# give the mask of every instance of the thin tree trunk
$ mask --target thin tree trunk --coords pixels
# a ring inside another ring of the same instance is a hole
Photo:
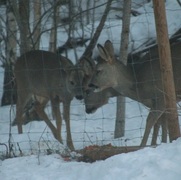
[[[30,34],[29,19],[30,10],[29,7],[29,0],[19,0],[19,9],[16,3],[17,2],[13,0],[11,1],[13,5],[13,10],[16,16],[16,20],[19,28],[20,34],[20,54],[22,54],[32,49],[32,45],[30,41]],[[30,115],[27,116],[25,122],[23,123],[26,123],[32,120],[41,120],[35,111],[32,111]],[[14,124],[15,125],[17,120],[15,118],[12,124]],[[30,103],[32,102],[27,102]]]
[[[34,31],[33,37],[33,41],[34,49],[39,49],[40,41],[41,25],[41,20],[40,22],[41,16],[41,0],[34,0],[33,4],[34,10],[34,16],[33,33]]]
[[[6,31],[7,33],[6,46],[6,60],[4,64],[5,71],[4,74],[4,79],[3,94],[1,102],[1,105],[8,105],[16,103],[16,92],[14,87],[13,78],[13,62],[14,62],[16,58],[17,40],[17,26],[15,18],[13,11],[13,7],[11,1],[7,1],[7,12],[6,10],[7,18],[6,23],[7,27]]]
[[[54,0],[53,9],[52,25],[52,28],[50,34],[49,49],[49,51],[55,52],[56,51],[57,43],[57,20],[58,6],[55,4],[57,4],[57,0]]]
[[[99,25],[97,27],[93,37],[92,38],[89,44],[83,54],[82,57],[86,56],[89,57],[91,56],[93,48],[95,47],[95,43],[96,44],[102,30],[104,26],[104,24],[107,18],[107,16],[110,10],[111,4],[113,0],[108,0],[105,10],[100,21]]]
[[[29,23],[29,13],[30,15],[29,8],[29,0],[19,0],[19,18],[18,16],[19,21],[18,26],[19,24],[20,34],[20,54],[22,54],[30,50],[31,48],[30,41],[29,36],[30,38]]]
[[[127,62],[127,58],[128,52],[127,52],[129,41],[129,31],[130,23],[131,5],[131,0],[124,0],[123,11],[122,28],[121,39],[120,52],[120,56],[119,58],[126,66]],[[117,106],[116,119],[115,128],[114,137],[117,138],[124,136],[125,132],[125,111],[126,107],[125,102],[125,97],[121,96],[117,97]]]

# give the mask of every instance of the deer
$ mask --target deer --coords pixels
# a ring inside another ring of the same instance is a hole
[[[112,42],[108,39],[103,46],[98,43],[97,47],[102,60],[96,64],[95,71],[91,80],[89,84],[89,87],[94,89],[94,92],[99,92],[103,91],[108,88],[112,88],[116,91],[121,95],[132,99],[141,103],[150,109],[150,111],[146,121],[147,121],[144,134],[142,141],[140,145],[142,147],[146,146],[147,141],[152,127],[155,125],[154,129],[157,133],[159,122],[164,120],[165,110],[163,106],[164,100],[164,92],[161,77],[158,49],[156,47],[152,54],[147,53],[136,63],[132,62],[126,66],[118,60],[116,58],[114,54],[114,50]],[[181,46],[180,41],[171,45],[172,60],[176,93],[177,97],[177,101],[180,101],[181,89],[181,80],[180,75],[181,63],[180,56]],[[156,141],[155,139],[152,141]]]
[[[66,124],[67,134],[67,144],[70,149],[74,150],[70,129],[70,103],[74,96],[79,99],[83,98],[85,89],[87,88],[89,80],[91,79],[93,71],[95,64],[91,59],[92,52],[100,35],[102,29],[106,20],[111,4],[112,0],[109,0],[107,4],[104,12],[99,24],[96,29],[95,33],[85,51],[79,61],[74,65],[66,58],[62,56],[58,56],[49,52],[39,51],[28,52],[28,53],[20,57],[15,66],[15,76],[17,84],[18,98],[16,112],[16,117],[18,124],[18,132],[22,134],[22,121],[26,118],[27,114],[27,109],[31,112],[36,111],[40,118],[44,120],[51,130],[55,138],[60,142],[62,142],[61,133],[61,124],[62,120],[61,115],[59,108],[59,103],[62,102],[63,104],[63,113]],[[52,110],[56,120],[57,128],[52,124],[44,110],[45,106],[49,100],[51,102]],[[42,59],[46,59],[46,63],[42,60]],[[40,80],[36,80],[38,76]],[[52,59],[54,63],[50,62]],[[22,68],[25,71],[21,71]],[[37,71],[33,71],[34,68]],[[36,61],[38,61],[38,65]],[[61,68],[61,70],[57,69]]]
[[[121,95],[120,94],[112,88],[108,88],[100,92],[95,92],[91,89],[89,88],[85,91],[84,92],[84,96],[85,110],[87,114],[95,113],[96,110],[104,105],[108,103],[109,98],[117,96]]]
[[[23,133],[22,126],[25,116],[26,106],[32,102],[32,107],[36,112],[46,123],[52,132],[55,138],[62,144],[61,129],[62,123],[62,119],[60,111],[60,103],[63,103],[63,116],[65,120],[66,125],[67,139],[67,146],[72,150],[74,150],[74,147],[70,130],[70,104],[74,96],[75,97],[81,100],[82,96],[82,81],[83,75],[82,69],[77,69],[70,60],[60,55],[54,54],[56,53],[40,50],[33,50],[24,54],[18,58],[15,64],[14,68],[14,72],[15,78],[17,85],[17,94],[16,117],[18,127],[18,131],[20,134]],[[52,112],[56,119],[56,123],[57,129],[51,122],[44,110],[45,107],[49,100],[51,102]]]

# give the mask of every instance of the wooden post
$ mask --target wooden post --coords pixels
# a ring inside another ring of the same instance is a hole
[[[168,128],[170,141],[172,141],[176,139],[180,136],[180,131],[178,119],[177,109],[176,102],[176,98],[174,82],[172,67],[172,63],[171,56],[169,40],[168,36],[167,21],[166,19],[165,4],[164,0],[153,0],[154,11],[156,27],[157,34],[157,38],[159,54],[161,69],[163,83],[164,91],[165,89],[164,96],[165,102],[166,114],[168,121]]]

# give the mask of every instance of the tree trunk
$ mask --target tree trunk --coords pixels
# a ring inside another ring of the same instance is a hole
[[[127,64],[127,60],[128,52],[127,52],[129,41],[129,31],[130,23],[131,5],[131,0],[124,0],[123,14],[122,25],[121,41],[120,50],[120,55],[119,60],[122,61],[125,65]],[[121,96],[117,97],[117,107],[116,120],[115,127],[114,138],[118,138],[124,136],[125,130],[125,108],[126,110],[125,103],[125,97]]]
[[[7,31],[6,29],[7,34],[6,45],[6,60],[4,63],[4,70],[5,68],[4,77],[3,96],[2,95],[1,105],[8,105],[16,103],[16,91],[14,87],[13,76],[13,62],[14,62],[16,58],[17,40],[17,26],[15,18],[13,11],[13,7],[11,1],[7,1],[7,12],[6,10],[7,17],[6,21],[7,27]]]
[[[18,16],[19,15],[18,19],[19,19],[18,23],[20,31],[20,54],[22,54],[30,50],[31,49],[30,40],[30,35],[29,18],[29,13],[30,15],[29,6],[29,0],[19,0],[19,12]]]
[[[33,4],[34,10],[34,16],[33,33],[34,31],[33,36],[33,43],[34,49],[39,49],[40,41],[41,25],[41,0],[34,0]]]
[[[164,0],[153,0],[154,11],[156,27],[157,35],[158,48],[159,52],[160,64],[164,89],[165,91],[163,95],[164,96],[165,104],[164,104],[166,111],[166,120],[162,123],[167,123],[167,119],[168,121],[168,126],[170,142],[180,137],[180,129],[178,119],[177,109],[176,102],[176,98],[174,82],[172,64],[170,48],[169,40],[168,35],[167,21],[166,18],[165,5]]]
[[[57,4],[57,0],[54,0],[53,7],[53,13],[52,22],[52,26],[50,34],[49,49],[49,51],[54,52],[56,51],[57,43],[57,17],[58,9],[59,9],[57,5],[55,4]]]
[[[20,34],[20,54],[22,54],[32,49],[32,45],[30,41],[30,33],[31,35],[29,24],[29,16],[30,12],[29,5],[29,0],[19,0],[19,9],[16,3],[16,1],[12,0],[13,8],[13,10],[16,16],[16,20],[19,28]],[[40,118],[39,117],[35,111],[32,111],[31,114],[26,116],[26,119],[24,123],[26,123],[33,120],[40,120]],[[16,124],[16,120],[15,118],[12,124]]]

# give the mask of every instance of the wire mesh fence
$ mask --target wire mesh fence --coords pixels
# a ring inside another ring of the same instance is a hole
[[[114,139],[115,122],[116,116],[116,98],[110,98],[108,103],[91,114],[87,114],[85,111],[85,102],[74,99],[71,103],[70,121],[71,125],[71,133],[73,138],[73,142],[76,150],[83,149],[88,146],[92,146],[96,145],[101,146],[109,144],[116,147],[119,146],[125,147],[132,146],[139,146],[142,140],[145,128],[147,115],[148,117],[149,108],[139,103],[128,98],[126,98],[126,113],[125,136]],[[62,154],[70,153],[66,145],[66,126],[63,120],[62,131],[63,144],[59,143],[53,136],[51,131],[47,126],[45,122],[40,120],[32,121],[23,126],[23,134],[18,134],[17,125],[11,127],[11,125],[15,118],[16,112],[16,105],[0,106],[0,156],[4,156],[8,153],[12,156],[17,156],[42,153],[49,154],[47,153],[58,152]],[[133,50],[137,51],[150,44],[155,43],[156,39],[155,36],[153,16],[153,12],[149,12],[150,5],[140,10],[143,16],[132,18],[131,27],[129,53]],[[109,38],[114,44],[115,50],[115,54],[118,55],[119,51],[121,23],[119,16],[115,19],[115,12],[111,11],[98,42],[103,44]],[[86,37],[91,38],[97,26],[96,24],[84,26],[82,29],[76,28],[81,26],[75,26],[74,36],[84,38]],[[180,24],[173,17],[178,16],[176,12],[181,10],[179,9],[169,10],[166,11],[170,14],[168,21],[170,33],[170,37],[180,28]],[[81,56],[85,48],[86,47],[73,47],[67,51],[69,52],[64,51],[63,55],[68,56],[75,63],[77,58]],[[67,39],[68,35],[66,26],[62,27],[61,24],[57,32],[58,45],[62,46]],[[40,43],[41,49],[48,49],[48,38],[50,34],[49,32],[45,32],[42,36]],[[56,125],[55,119],[53,118],[51,110],[51,105],[48,103],[45,110],[52,123]],[[2,95],[3,91],[4,70],[1,66],[0,71],[0,95]],[[44,18],[42,29],[46,29],[52,25],[49,19],[48,13]],[[157,144],[161,144],[161,130],[160,128]],[[153,132],[151,132],[147,145],[151,143]],[[99,18],[101,13],[96,11],[95,17]],[[97,49],[93,53],[93,57],[97,56]],[[154,75],[154,69],[152,69],[152,75]],[[61,113],[63,109],[61,105]],[[142,11],[148,11],[146,13]]]

